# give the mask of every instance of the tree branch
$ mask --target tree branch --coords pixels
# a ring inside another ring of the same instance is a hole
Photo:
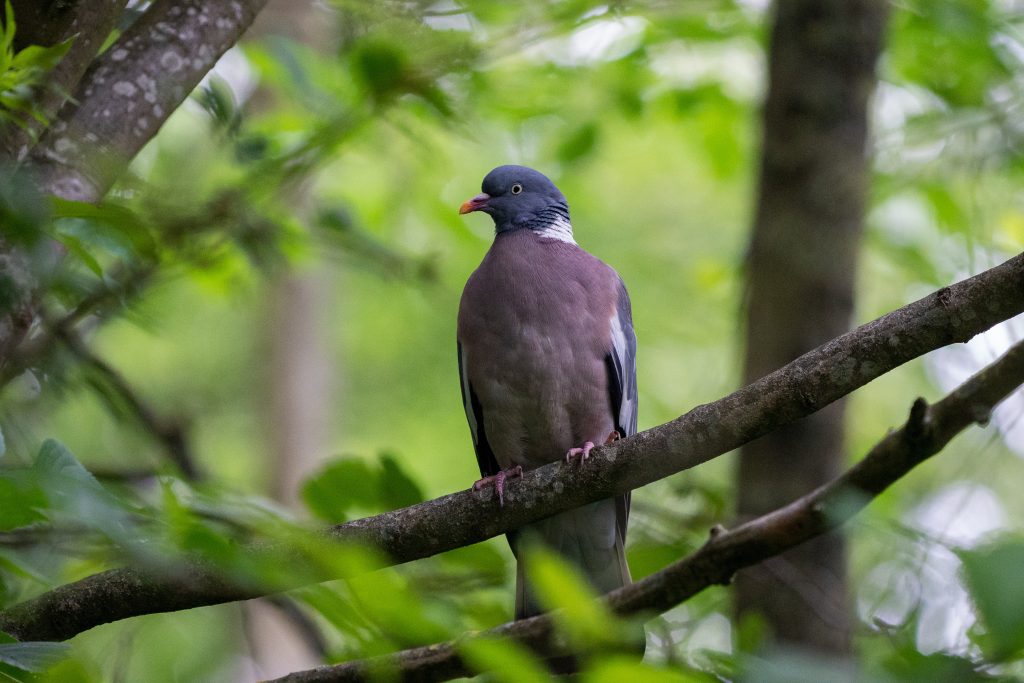
[[[492,490],[458,492],[410,507],[332,527],[324,535],[339,541],[363,543],[380,550],[399,564],[488,539],[556,513],[629,491],[706,461],[817,410],[908,361],[952,342],[964,342],[995,324],[1024,311],[1024,253],[992,269],[938,291],[818,347],[771,374],[715,402],[698,406],[683,416],[635,436],[594,450],[586,468],[554,463],[529,472],[508,487],[504,509],[494,503]],[[0,613],[0,629],[24,640],[61,640],[103,623],[150,613],[178,610],[259,596],[264,593],[250,586],[238,586],[193,562],[165,576],[133,568],[109,570],[56,589]]]
[[[268,0],[234,0],[214,3],[200,0],[156,0],[89,69],[73,96],[80,104],[69,103],[30,155],[30,164],[46,191],[66,199],[94,202],[102,198],[138,151],[147,143],[217,61],[236,42]]]
[[[69,93],[78,84],[89,65],[111,32],[128,0],[75,0],[71,2],[42,2],[38,0],[14,0],[13,5],[17,27],[14,46],[19,50],[30,45],[52,46],[74,37],[74,41],[60,62],[49,74],[44,85],[40,87],[36,96],[38,110],[48,121],[57,113]],[[32,119],[25,128],[10,126],[7,131],[0,131],[0,155],[17,161],[25,157],[42,125]]]
[[[869,504],[871,500],[919,464],[940,451],[955,436],[973,423],[985,424],[995,406],[1024,382],[1024,342],[1020,342],[995,362],[978,373],[939,402],[931,406],[918,397],[903,428],[889,433],[861,462],[836,479],[784,507],[726,531],[717,526],[708,542],[696,552],[633,584],[614,591],[604,598],[615,613],[621,616],[662,613],[715,584],[727,585],[738,570],[751,566],[840,526]],[[405,681],[438,681],[477,674],[460,658],[457,643],[451,642],[403,651],[389,655],[289,674],[269,683],[335,683],[373,680],[372,672],[388,672]],[[553,651],[554,618],[545,615],[496,627],[475,636],[511,638],[539,651],[544,657],[568,652]]]

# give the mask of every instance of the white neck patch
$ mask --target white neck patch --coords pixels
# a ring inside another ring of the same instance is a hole
[[[542,236],[547,238],[554,239],[575,245],[577,244],[574,240],[571,222],[566,218],[558,215],[552,222],[542,228],[535,230]]]

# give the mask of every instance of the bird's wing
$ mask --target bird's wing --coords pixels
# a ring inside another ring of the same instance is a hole
[[[467,419],[471,432],[475,451],[482,477],[495,475],[500,471],[500,467],[486,437],[484,426],[482,407],[470,384],[467,371],[465,367],[465,353],[461,343],[457,342],[457,351],[461,393]]]
[[[636,342],[632,321],[630,299],[624,284],[619,278],[617,305],[610,322],[612,343],[612,349],[606,358],[609,374],[609,386],[611,403],[616,426],[622,437],[633,436],[637,430]]]
[[[620,277],[617,281],[618,296],[615,312],[610,321],[612,344],[611,352],[605,358],[608,370],[610,399],[616,430],[624,437],[633,436],[637,431],[637,419],[636,340],[632,320],[630,298],[623,282]],[[616,526],[623,543],[626,535],[630,503],[630,493],[616,497]]]

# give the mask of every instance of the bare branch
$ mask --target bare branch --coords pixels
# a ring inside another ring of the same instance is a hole
[[[594,450],[585,469],[554,463],[529,472],[507,489],[505,507],[499,509],[489,489],[479,492],[463,491],[403,509],[333,527],[324,533],[331,539],[367,544],[386,553],[396,563],[411,561],[491,538],[561,511],[629,491],[704,462],[819,409],[906,362],[947,344],[966,340],[1000,322],[1024,311],[1024,255],[1018,255],[1004,264],[936,292],[816,348],[773,373],[717,401],[697,407],[681,417],[630,438]],[[105,622],[151,613],[171,611],[260,596],[261,591],[250,586],[236,586],[197,563],[178,568],[173,576],[159,576],[132,568],[113,569],[56,589],[0,613],[0,629],[24,640],[61,640]]]
[[[615,591],[604,598],[613,611],[620,616],[661,613],[716,584],[728,584],[735,573],[829,531],[848,521],[875,497],[922,462],[940,451],[952,438],[974,422],[984,424],[993,408],[1024,382],[1024,342],[1020,343],[932,407],[920,398],[913,404],[907,423],[881,440],[862,461],[838,478],[786,506],[727,531],[717,526],[708,542],[696,552],[635,583]],[[476,674],[460,658],[457,645],[451,642],[408,650],[368,660],[361,660],[289,674],[269,683],[335,683],[373,680],[373,672],[389,672],[404,681],[441,681]],[[554,619],[547,615],[502,625],[478,635],[515,639],[549,657],[553,652]]]
[[[101,199],[137,152],[147,143],[217,61],[246,30],[267,0],[234,0],[219,2],[196,0],[155,0],[142,16],[91,66],[73,96],[80,104],[69,103],[29,157],[44,190],[67,199],[92,202]]]

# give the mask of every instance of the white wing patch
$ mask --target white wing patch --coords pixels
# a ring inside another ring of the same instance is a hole
[[[618,411],[618,424],[622,425],[628,429],[636,414],[636,394],[630,390],[629,384],[633,374],[630,372],[628,355],[627,351],[629,345],[626,339],[626,333],[616,311],[611,317],[611,347],[623,374],[623,405]]]
[[[612,350],[620,373],[621,387],[621,403],[617,423],[629,432],[621,436],[631,436],[636,430],[637,417],[636,364],[635,350],[636,344],[631,321],[628,314],[625,326],[620,318],[620,310],[618,306],[610,320],[610,328],[612,343]]]

